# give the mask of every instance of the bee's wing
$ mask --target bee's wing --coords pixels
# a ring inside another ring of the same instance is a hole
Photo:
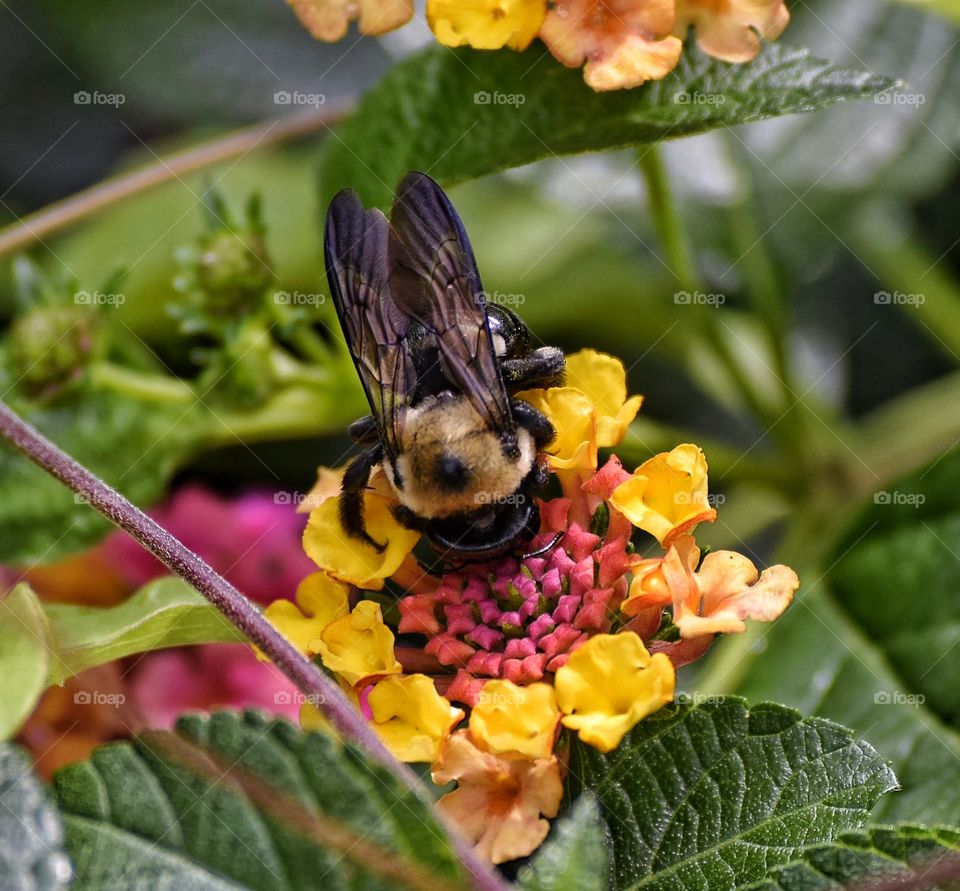
[[[400,451],[404,410],[411,398],[416,384],[415,370],[405,348],[404,339],[410,320],[394,305],[390,292],[388,264],[389,222],[379,210],[365,210],[357,194],[351,190],[343,190],[334,197],[327,214],[324,247],[327,275],[338,317],[378,428],[382,442],[389,456],[395,457]]]
[[[484,307],[484,298],[473,252],[460,218],[439,185],[426,174],[411,171],[398,185],[391,215],[391,290],[397,306],[402,312],[421,322],[435,333],[444,370],[451,382],[471,403],[490,428],[500,432],[513,433],[515,427]]]

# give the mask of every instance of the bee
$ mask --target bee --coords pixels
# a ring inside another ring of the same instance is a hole
[[[378,209],[365,209],[356,193],[346,189],[335,196],[327,213],[324,248],[327,275],[340,324],[372,412],[347,430],[362,450],[344,472],[339,504],[341,521],[347,533],[382,550],[366,531],[363,514],[364,492],[375,469],[381,466],[398,499],[393,514],[402,525],[422,533],[440,553],[471,560],[503,554],[539,532],[539,513],[534,496],[545,484],[548,474],[543,451],[557,435],[548,417],[513,395],[524,388],[554,386],[562,381],[565,361],[559,348],[532,346],[529,330],[511,309],[486,302],[472,249],[462,222],[441,187],[425,173],[411,172],[398,184],[389,220]]]

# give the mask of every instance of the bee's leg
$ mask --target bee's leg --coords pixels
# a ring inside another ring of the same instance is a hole
[[[341,522],[346,532],[353,537],[365,541],[382,554],[386,546],[373,540],[366,531],[364,520],[364,493],[373,469],[383,458],[383,447],[378,443],[362,452],[349,464],[344,473],[338,507]]]
[[[528,388],[556,386],[562,384],[565,366],[565,359],[561,350],[553,347],[541,347],[525,355],[500,361],[500,367],[506,386],[512,390]]]
[[[350,424],[347,430],[348,434],[356,444],[372,445],[380,441],[379,430],[373,415],[367,415]]]
[[[556,437],[556,430],[546,415],[522,400],[514,398],[511,402],[511,408],[514,419],[517,425],[527,430],[533,437],[538,450],[542,449],[549,445]]]

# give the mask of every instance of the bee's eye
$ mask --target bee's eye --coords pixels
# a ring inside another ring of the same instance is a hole
[[[436,469],[436,479],[441,488],[451,492],[459,492],[465,490],[468,480],[469,470],[462,460],[455,455],[446,452],[437,460]]]

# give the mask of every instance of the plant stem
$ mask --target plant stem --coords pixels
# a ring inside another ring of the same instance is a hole
[[[196,395],[190,385],[171,376],[153,373],[142,372],[105,361],[91,365],[89,371],[91,382],[95,385],[119,392],[145,402],[161,402],[179,404],[187,404],[196,400]]]
[[[639,163],[647,188],[648,198],[656,227],[667,258],[667,264],[675,278],[680,291],[697,292],[700,280],[693,258],[693,252],[670,186],[667,171],[657,144],[645,148],[639,156]],[[706,345],[711,348],[724,367],[742,397],[756,416],[771,425],[775,418],[759,397],[732,352],[724,333],[718,323],[717,310],[707,306],[691,305],[689,309],[694,313],[701,337]]]
[[[270,122],[264,122],[220,136],[137,169],[108,179],[22,218],[0,230],[0,257],[28,248],[74,223],[118,201],[228,159],[241,157],[253,150],[326,129],[336,123],[345,114],[343,109],[333,109],[291,116]]]
[[[0,433],[36,464],[78,494],[108,519],[129,534],[173,572],[188,582],[202,594],[255,645],[305,694],[313,697],[324,714],[344,737],[355,741],[387,769],[406,787],[432,806],[432,801],[413,772],[397,761],[333,681],[283,637],[238,590],[200,558],[123,496],[61,450],[16,414],[4,403],[0,401]],[[486,891],[502,891],[504,885],[492,871],[480,862],[464,839],[451,829],[451,840],[464,866],[471,874],[476,888]]]

